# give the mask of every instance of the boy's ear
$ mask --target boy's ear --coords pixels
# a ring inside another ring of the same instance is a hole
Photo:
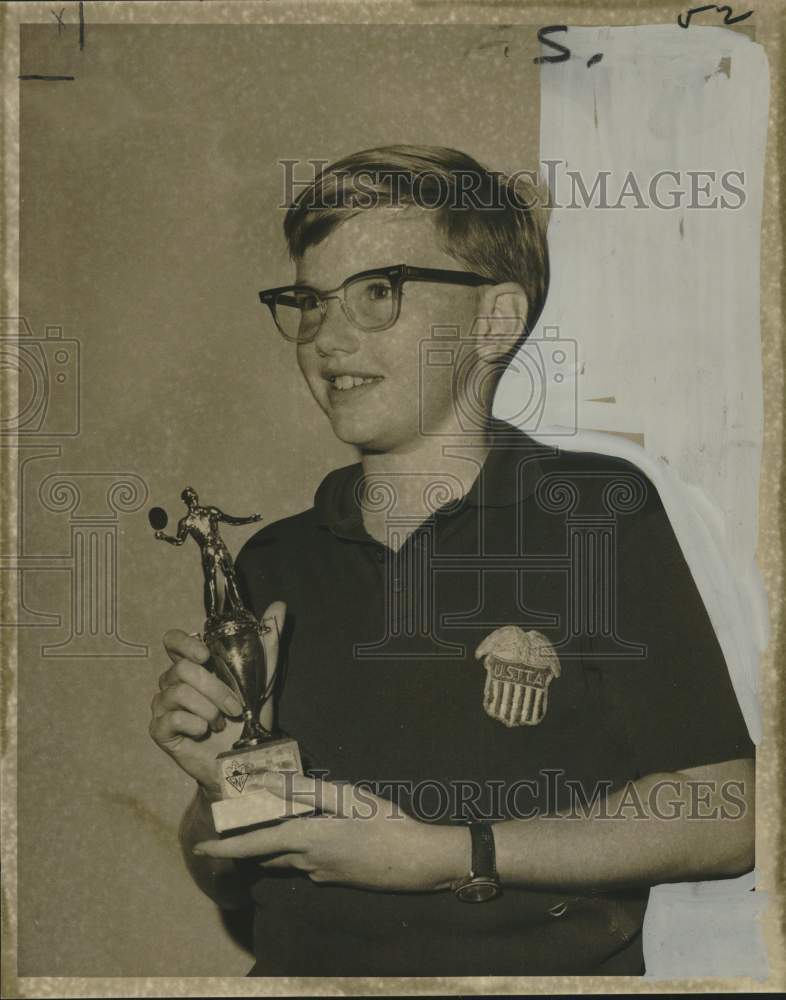
[[[479,309],[474,331],[475,336],[482,342],[478,344],[478,352],[490,361],[508,354],[512,350],[523,335],[528,313],[528,299],[520,284],[509,282],[485,288],[479,302]]]

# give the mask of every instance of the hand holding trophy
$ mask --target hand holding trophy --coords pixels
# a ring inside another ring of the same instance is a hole
[[[260,514],[239,518],[224,514],[219,508],[200,505],[196,492],[189,486],[181,495],[188,508],[174,536],[163,533],[168,520],[165,510],[155,507],[148,513],[156,538],[180,547],[190,535],[200,547],[204,580],[204,600],[206,616],[203,639],[211,654],[211,665],[217,677],[233,691],[242,707],[243,728],[238,740],[217,758],[217,782],[223,798],[212,805],[214,824],[219,833],[282,818],[297,813],[310,811],[310,807],[284,801],[265,790],[260,780],[266,771],[303,772],[298,745],[293,739],[270,732],[260,723],[260,713],[272,697],[276,676],[276,664],[268,670],[263,637],[270,630],[244,605],[238,589],[232,557],[220,536],[219,523],[238,525],[260,521]],[[219,570],[223,581],[223,602],[219,600]]]

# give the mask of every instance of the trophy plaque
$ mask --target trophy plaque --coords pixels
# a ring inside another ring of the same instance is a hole
[[[216,765],[222,799],[212,804],[214,826],[219,833],[281,819],[313,810],[312,806],[283,800],[263,787],[262,778],[267,771],[303,773],[298,743],[290,737],[268,731],[260,722],[260,712],[272,697],[276,673],[275,664],[269,677],[263,637],[270,629],[245,606],[240,595],[232,558],[220,535],[219,524],[241,525],[259,521],[261,516],[233,517],[214,507],[200,505],[197,493],[189,486],[180,494],[189,511],[179,522],[176,536],[163,533],[169,518],[164,510],[157,507],[150,510],[149,519],[158,539],[180,547],[190,535],[200,547],[204,580],[204,598],[206,617],[202,637],[211,654],[211,660],[207,665],[233,692],[242,706],[243,729],[238,739],[230,749],[218,755]],[[223,580],[223,599],[219,610],[219,571]]]

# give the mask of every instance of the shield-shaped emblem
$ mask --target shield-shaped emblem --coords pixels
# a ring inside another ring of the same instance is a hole
[[[536,631],[524,632],[519,626],[506,626],[496,630],[484,639],[476,651],[476,659],[483,659],[486,672],[483,705],[487,714],[508,727],[539,724],[545,716],[548,706],[548,695],[551,682],[561,674],[560,663],[553,647],[546,637]]]

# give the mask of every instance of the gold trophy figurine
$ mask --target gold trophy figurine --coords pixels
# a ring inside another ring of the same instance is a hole
[[[162,508],[152,508],[148,517],[158,539],[180,547],[190,535],[200,547],[204,580],[205,620],[203,638],[211,653],[211,669],[235,693],[243,708],[243,728],[237,743],[217,757],[218,779],[223,798],[212,805],[214,824],[219,833],[283,818],[311,810],[309,806],[285,801],[265,790],[260,780],[266,771],[303,772],[297,741],[269,732],[260,722],[260,711],[272,696],[276,672],[275,665],[269,678],[262,636],[270,630],[243,603],[238,587],[232,557],[220,536],[219,524],[242,525],[260,521],[262,516],[233,517],[214,507],[200,505],[196,491],[189,486],[180,494],[189,511],[179,521],[177,535],[163,533],[169,518]],[[218,571],[225,582],[222,606],[219,611]]]

